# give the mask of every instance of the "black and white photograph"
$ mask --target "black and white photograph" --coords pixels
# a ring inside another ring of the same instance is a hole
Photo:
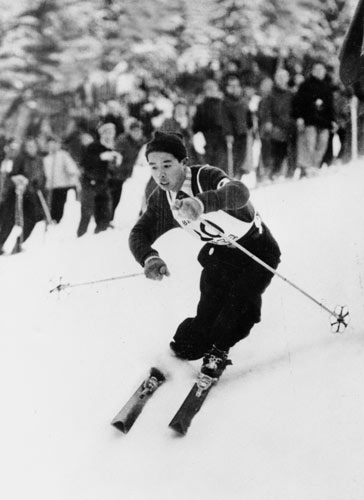
[[[364,493],[364,0],[0,0],[0,440],[1,500],[361,500]]]

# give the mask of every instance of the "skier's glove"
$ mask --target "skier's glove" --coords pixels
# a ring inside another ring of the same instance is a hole
[[[204,211],[204,205],[200,200],[196,198],[190,197],[191,198],[177,199],[172,208],[177,211],[178,216],[182,218],[188,219],[193,221],[198,219]]]
[[[170,274],[166,264],[160,257],[156,255],[152,255],[145,260],[144,265],[144,272],[145,276],[149,279],[158,280],[158,281],[162,280],[164,276],[170,276]]]

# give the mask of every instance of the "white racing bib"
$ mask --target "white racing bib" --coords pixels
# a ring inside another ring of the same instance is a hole
[[[261,219],[257,213],[251,222],[245,222],[234,217],[222,210],[211,212],[207,214],[202,214],[199,220],[193,221],[189,219],[183,218],[178,215],[178,211],[172,208],[176,198],[176,193],[167,192],[167,198],[171,208],[172,212],[174,218],[183,229],[189,232],[192,236],[197,237],[202,241],[218,245],[229,245],[230,243],[223,238],[217,231],[224,234],[231,239],[235,241],[241,239],[255,224],[260,230],[261,226]],[[187,196],[194,197],[191,187],[191,173],[188,168],[185,182],[181,189]],[[227,177],[222,179],[217,187],[219,189],[231,181]],[[203,192],[199,179],[202,168],[198,173],[197,182],[199,192]],[[216,233],[211,226],[217,227]],[[209,224],[204,223],[205,219]]]
[[[258,220],[257,214],[252,222],[245,222],[238,219],[221,210],[206,214],[202,214],[200,220],[193,221],[179,217],[176,210],[172,210],[173,216],[180,226],[185,230],[205,243],[209,242],[218,245],[229,245],[230,243],[224,239],[221,235],[214,231],[212,226],[215,226],[218,231],[223,233],[231,239],[238,240],[244,236]],[[204,220],[208,221],[210,223],[205,225]]]

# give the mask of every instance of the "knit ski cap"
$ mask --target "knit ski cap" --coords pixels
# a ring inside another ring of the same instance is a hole
[[[183,141],[183,137],[180,133],[168,132],[156,131],[151,141],[147,143],[146,151],[145,155],[148,160],[148,155],[152,152],[164,152],[172,154],[179,161],[180,161],[187,157],[187,151],[185,145]]]

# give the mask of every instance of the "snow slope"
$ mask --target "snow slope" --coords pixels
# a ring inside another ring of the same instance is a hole
[[[264,296],[263,319],[248,338],[230,352],[234,363],[214,389],[184,438],[177,438],[167,426],[191,386],[200,362],[184,363],[169,357],[167,345],[178,323],[188,315],[194,315],[198,295],[199,266],[195,258],[200,244],[178,229],[164,236],[157,245],[173,274],[161,283],[149,282],[143,276],[55,293],[47,293],[62,280],[73,283],[140,272],[127,247],[127,235],[138,211],[146,173],[140,168],[126,185],[115,230],[94,236],[92,232],[79,240],[74,237],[80,206],[70,196],[64,221],[44,234],[42,223],[37,226],[22,255],[0,257],[0,296],[1,302],[0,373],[2,410],[0,420],[0,497],[5,500],[186,500],[356,500],[364,498],[364,328],[363,291],[364,163],[359,163],[327,171],[317,178],[272,185],[252,191],[253,200],[280,243],[283,255],[279,271],[332,309],[337,303],[349,305],[352,323],[344,335],[330,333],[328,314],[276,277]],[[129,434],[124,436],[108,424],[153,364],[163,365],[171,380],[159,389]]]

